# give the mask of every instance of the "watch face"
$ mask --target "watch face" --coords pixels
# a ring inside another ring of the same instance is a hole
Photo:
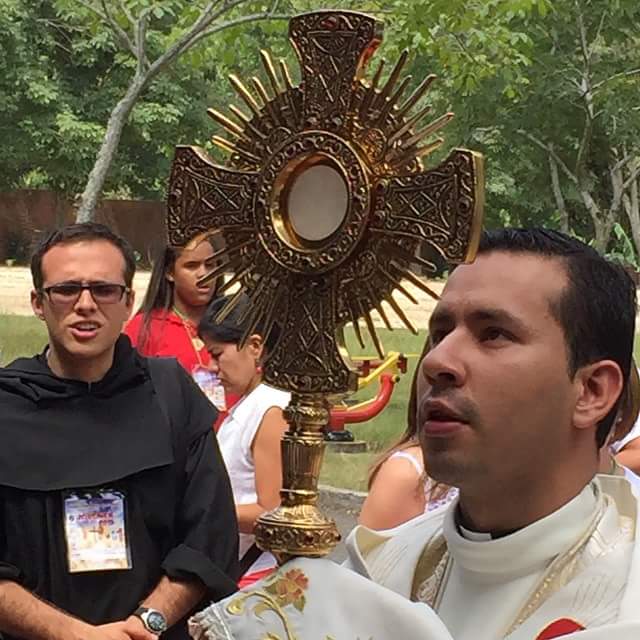
[[[148,613],[146,620],[148,626],[151,631],[158,634],[162,633],[166,630],[167,626],[164,616],[158,612],[153,611]]]

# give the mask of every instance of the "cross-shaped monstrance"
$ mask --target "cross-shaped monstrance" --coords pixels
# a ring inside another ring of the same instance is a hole
[[[301,83],[295,87],[283,60],[276,65],[266,52],[261,52],[268,85],[253,76],[247,86],[234,76],[230,77],[247,110],[230,107],[233,119],[211,109],[209,114],[226,129],[232,140],[214,137],[214,142],[231,152],[230,167],[217,166],[201,148],[178,146],[171,174],[168,201],[168,230],[171,245],[184,246],[197,236],[215,230],[223,234],[225,245],[218,255],[222,263],[209,277],[232,271],[235,275],[225,286],[242,285],[227,307],[232,307],[244,291],[251,299],[247,337],[258,327],[266,334],[277,322],[280,337],[265,367],[265,381],[294,393],[294,405],[288,416],[294,433],[311,420],[322,422],[317,399],[354,390],[358,379],[343,346],[342,328],[351,321],[362,343],[359,321],[363,318],[378,350],[382,354],[371,313],[375,310],[391,329],[386,310],[391,309],[413,330],[392,294],[395,290],[410,295],[400,282],[405,279],[430,292],[424,283],[411,273],[411,264],[431,265],[418,257],[423,244],[432,247],[448,262],[463,262],[474,258],[480,233],[483,198],[482,156],[469,150],[454,150],[439,166],[424,171],[421,159],[439,147],[443,140],[433,137],[451,118],[450,112],[421,127],[429,108],[418,105],[434,78],[430,75],[408,97],[404,97],[410,78],[400,79],[407,56],[406,51],[382,83],[384,61],[368,83],[363,78],[364,69],[381,40],[381,25],[372,17],[354,12],[329,11],[301,15],[290,21],[290,38],[301,64]],[[297,486],[287,487],[286,459],[283,504],[303,499],[304,479],[290,479]],[[296,414],[296,401],[314,398],[316,409]],[[305,540],[298,540],[290,549],[304,549]]]

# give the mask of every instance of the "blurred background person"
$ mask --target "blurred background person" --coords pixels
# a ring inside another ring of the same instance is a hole
[[[218,289],[222,284],[222,277],[201,286],[197,283],[217,266],[215,251],[219,248],[211,235],[198,240],[186,248],[180,249],[164,246],[157,254],[144,300],[138,311],[128,323],[124,331],[141,354],[147,356],[175,357],[193,378],[219,410],[224,411],[236,401],[237,397],[227,396],[210,369],[211,358],[197,331],[198,324],[211,300],[216,297]]]
[[[640,473],[640,419],[638,415],[640,407],[640,379],[637,368],[633,367],[625,397],[625,406],[621,409],[621,413],[610,448],[617,464],[632,472],[637,480]]]
[[[407,414],[407,428],[398,441],[380,456],[372,467],[369,478],[369,493],[363,504],[358,523],[373,529],[390,529],[418,516],[450,503],[457,495],[457,489],[436,482],[429,478],[425,467],[422,450],[418,441],[418,432],[421,422],[417,398],[426,396],[424,390],[428,383],[422,373],[421,362],[429,348],[427,340],[413,378],[411,388]]]
[[[225,297],[214,300],[199,323],[199,333],[211,356],[211,368],[217,375],[226,392],[240,397],[238,401],[229,411],[218,431],[218,443],[231,480],[239,529],[239,558],[243,576],[239,583],[241,589],[270,573],[276,566],[276,559],[269,553],[261,552],[255,544],[254,527],[259,516],[279,505],[282,482],[281,438],[287,427],[282,410],[289,404],[290,394],[264,384],[262,380],[262,364],[277,336],[274,330],[267,336],[261,335],[259,327],[242,348],[239,343],[248,326],[250,301],[244,296],[223,321],[217,322],[216,317],[230,298]]]
[[[639,436],[640,426],[640,377],[634,364],[631,370],[630,377],[621,397],[620,407],[615,427],[606,443],[600,450],[600,473],[607,475],[623,475],[628,479],[636,493],[640,493],[640,478],[637,474],[637,458],[640,451],[634,447],[636,441],[640,444]],[[626,446],[632,446],[628,453]]]

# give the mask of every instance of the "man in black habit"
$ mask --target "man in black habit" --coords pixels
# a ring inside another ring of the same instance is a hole
[[[132,310],[135,263],[131,246],[100,224],[78,224],[53,232],[37,250],[31,264],[34,287],[32,305],[36,315],[48,325],[49,345],[40,356],[18,359],[0,373],[0,635],[6,639],[51,640],[152,640],[165,630],[163,638],[178,640],[189,638],[184,618],[206,599],[217,600],[234,591],[237,556],[237,524],[229,482],[212,429],[217,412],[175,360],[147,359],[138,355],[120,329]]]

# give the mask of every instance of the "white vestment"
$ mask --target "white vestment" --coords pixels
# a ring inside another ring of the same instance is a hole
[[[189,628],[195,640],[483,640],[550,640],[561,636],[565,640],[640,640],[640,546],[637,501],[624,477],[604,476],[593,482],[580,495],[552,515],[520,531],[496,540],[472,540],[461,535],[453,519],[455,504],[435,514],[422,516],[393,530],[378,533],[358,526],[348,540],[350,569],[325,560],[297,559],[284,565],[270,577],[194,615]],[[432,601],[442,620],[424,603]]]
[[[289,562],[268,577],[193,616],[189,623],[189,630],[194,640],[452,640],[443,624],[429,607],[421,603],[414,603],[342,566],[328,560],[298,558]]]
[[[623,477],[600,476],[572,501],[551,515],[513,534],[494,540],[465,538],[455,523],[455,505],[431,516],[423,516],[390,531],[378,533],[358,526],[348,540],[349,566],[374,581],[406,597],[433,605],[455,640],[533,640],[560,636],[547,635],[558,629],[587,629],[564,637],[579,640],[640,639],[640,551],[637,501]]]

